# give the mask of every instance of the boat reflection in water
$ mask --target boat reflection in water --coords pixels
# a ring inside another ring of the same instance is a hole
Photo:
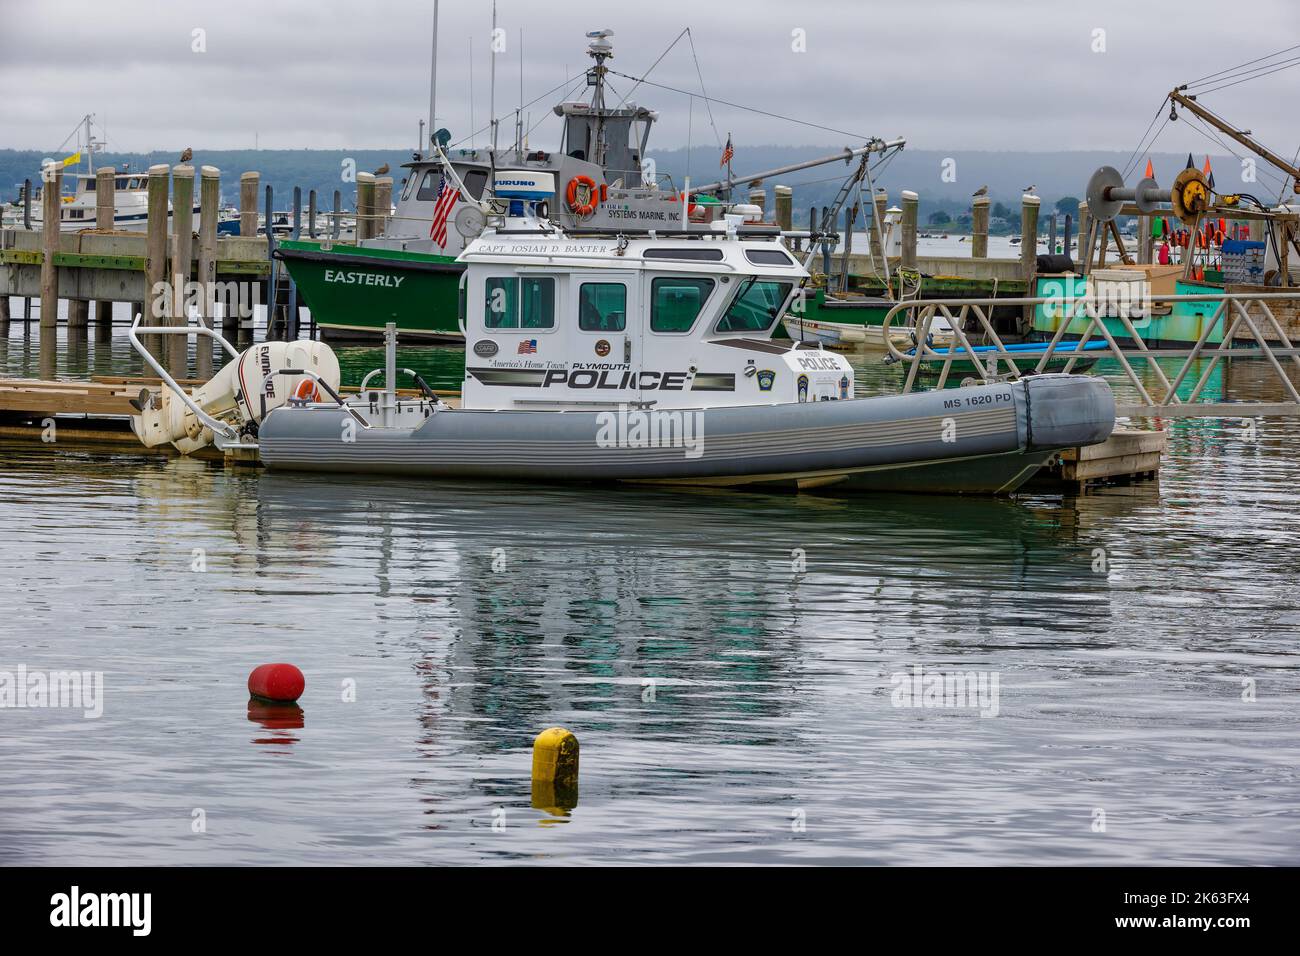
[[[351,593],[376,600],[375,631],[408,648],[422,685],[423,745],[436,750],[439,720],[464,720],[463,733],[506,727],[513,733],[486,735],[487,745],[515,749],[557,716],[581,712],[586,726],[612,729],[600,716],[628,695],[670,696],[676,705],[618,718],[622,730],[675,736],[686,730],[693,710],[728,713],[735,743],[775,743],[786,733],[763,722],[787,716],[799,698],[767,691],[772,686],[797,687],[808,661],[803,643],[835,638],[871,657],[887,645],[933,643],[959,655],[965,643],[1007,623],[1040,624],[1072,643],[1103,628],[1110,614],[1106,594],[1059,503],[1045,499],[1039,508],[1012,501],[898,496],[858,499],[704,492],[650,493],[627,489],[438,485],[434,496],[425,485],[399,481],[346,481],[268,473],[257,476],[256,528],[241,533],[263,569],[279,568],[291,554],[299,590],[329,589],[345,566]],[[1079,607],[1065,619],[1048,607],[1054,594],[1071,596]]]

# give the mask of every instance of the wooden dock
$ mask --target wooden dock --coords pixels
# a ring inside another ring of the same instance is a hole
[[[1168,431],[1116,428],[1108,440],[1098,445],[1064,450],[1034,478],[1036,484],[1062,487],[1081,495],[1108,485],[1124,485],[1158,480],[1162,460],[1167,448]]]

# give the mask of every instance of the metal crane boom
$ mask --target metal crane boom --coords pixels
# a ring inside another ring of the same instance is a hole
[[[1283,172],[1293,180],[1293,192],[1300,194],[1300,169],[1293,165],[1252,138],[1248,132],[1236,129],[1196,102],[1195,97],[1186,95],[1180,91],[1186,87],[1180,87],[1168,94],[1171,101],[1183,107],[1248,149],[1260,156]]]

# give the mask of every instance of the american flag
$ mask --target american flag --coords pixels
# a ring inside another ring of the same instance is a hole
[[[429,236],[441,248],[445,248],[447,241],[447,222],[452,208],[458,197],[457,190],[448,183],[444,173],[440,180]]]
[[[517,354],[536,354],[537,350],[537,341],[534,339],[521,340],[518,347]]]
[[[725,166],[730,163],[734,156],[734,149],[732,143],[730,133],[720,161],[720,166]]]

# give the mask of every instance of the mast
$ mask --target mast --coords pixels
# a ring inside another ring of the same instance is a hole
[[[496,0],[493,0],[492,11],[492,37],[490,45],[490,108],[489,112],[491,124],[491,149],[495,152],[497,144],[498,121],[495,114],[495,67],[497,36],[497,13]]]
[[[433,135],[436,129],[436,83],[437,71],[439,0],[434,0],[434,10],[432,30],[432,44],[429,103],[428,130],[431,144]],[[428,144],[423,141],[423,134],[421,134],[421,151],[425,150]]]
[[[1265,147],[1249,135],[1249,131],[1237,130],[1198,103],[1194,96],[1187,96],[1180,91],[1186,87],[1181,87],[1169,93],[1169,99],[1181,106],[1261,157],[1293,179],[1293,192],[1300,193],[1300,169],[1285,160]]]
[[[589,72],[589,85],[593,86],[592,108],[596,121],[592,160],[602,168],[605,164],[605,112],[604,79],[607,69],[604,64],[605,60],[613,57],[612,48],[608,38],[614,35],[613,30],[606,29],[590,32],[586,35],[592,40],[587,52],[597,63]]]
[[[519,62],[519,106],[516,111],[516,154],[522,158],[523,144],[523,117],[522,113],[523,107],[524,79],[523,44],[523,31],[520,27],[519,34],[519,46],[518,50]]]
[[[92,132],[91,125],[92,114],[87,114],[84,118],[86,142],[86,161],[88,174],[94,175],[93,160]]]

